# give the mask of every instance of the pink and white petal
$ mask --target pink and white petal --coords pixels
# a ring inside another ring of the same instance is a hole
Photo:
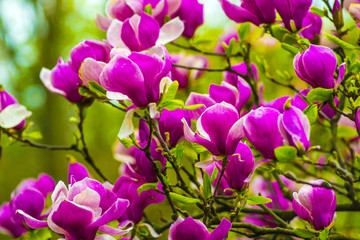
[[[98,28],[103,31],[107,31],[112,21],[112,19],[104,16],[100,14],[97,13],[96,17],[95,22]]]
[[[121,37],[123,23],[118,20],[114,19],[111,23],[107,31],[107,39],[112,46],[114,47],[127,48]]]
[[[114,47],[115,48],[111,49],[110,53],[110,57],[111,59],[115,57],[115,56],[128,57],[131,53],[131,52],[128,48]]]
[[[117,240],[115,238],[109,235],[104,234],[96,236],[94,240]]]
[[[129,201],[127,200],[118,198],[114,204],[104,213],[103,213],[101,217],[91,224],[89,225],[93,227],[96,227],[101,226],[106,224],[110,222],[120,218],[125,212],[126,211],[128,206],[129,206]]]
[[[16,213],[22,215],[24,222],[25,220],[26,225],[30,227],[30,228],[37,229],[41,228],[48,227],[48,225],[47,221],[37,220],[39,219],[34,218],[28,214],[21,210],[17,210]]]
[[[134,126],[132,120],[134,114],[137,109],[138,108],[136,108],[128,110],[123,121],[122,125],[118,134],[119,139],[122,139],[127,137],[132,133],[134,132]]]
[[[29,111],[27,111],[26,107],[22,105],[18,104],[13,104],[8,106],[0,112],[0,126],[4,128],[11,128],[15,127],[21,123],[22,121],[31,116],[32,113]]]
[[[44,85],[50,92],[64,96],[66,96],[66,94],[65,92],[54,87],[52,83],[51,76],[51,72],[50,70],[46,68],[42,68],[41,72],[40,73],[40,78]]]
[[[151,225],[150,225],[146,223],[141,223],[143,224],[139,224],[139,226],[145,226],[148,230],[150,234],[153,238],[158,238],[162,235],[157,233],[156,232]]]
[[[346,68],[346,64],[345,62],[343,63],[339,66],[339,74],[335,84],[335,88],[336,88],[340,85],[344,78]]]
[[[127,101],[130,101],[130,99],[125,95],[121,93],[117,92],[107,91],[106,96],[109,100]]]
[[[94,210],[94,213],[99,208],[100,200],[100,195],[95,191],[87,187],[84,191],[74,197],[73,201],[78,204],[81,205],[86,206]]]
[[[167,0],[168,6],[168,13],[170,16],[174,13],[180,8],[182,1],[176,0]]]
[[[298,117],[303,128],[306,135],[306,138],[309,139],[310,139],[310,124],[308,119],[304,113],[299,109],[295,107],[293,107],[294,110]]]
[[[243,124],[245,117],[241,118],[233,125],[229,131],[226,141],[227,150],[229,153],[235,151],[236,148],[238,143],[241,139],[245,137],[245,133],[243,129]]]
[[[61,194],[62,192],[64,196],[67,196],[68,192],[68,190],[63,181],[59,181],[54,190],[51,196],[51,199],[54,204],[59,200]]]
[[[108,0],[105,7],[105,11],[106,15],[112,18],[116,18],[115,17],[112,13],[112,9],[115,4],[116,3],[120,0]]]
[[[175,17],[177,18],[173,19],[165,24],[160,28],[160,32],[159,37],[157,41],[157,45],[161,44],[165,44],[173,41],[179,38],[184,30],[184,23],[178,18],[180,17]]]
[[[143,1],[135,0],[125,0],[126,4],[136,13],[140,13],[143,9],[144,8],[143,3]]]
[[[88,84],[89,81],[94,81],[99,82],[99,78],[103,68],[105,65],[105,63],[96,61],[95,59],[91,58],[86,58],[81,65],[79,72],[80,73],[79,75],[82,80],[84,85],[88,87],[89,87]]]
[[[114,228],[106,225],[103,225],[99,227],[99,229],[100,231],[105,233],[111,235],[119,236],[124,235],[130,232],[133,229],[127,229],[123,230],[118,228]]]
[[[165,0],[160,0],[152,11],[152,15],[155,16],[159,15],[164,10],[165,4]]]

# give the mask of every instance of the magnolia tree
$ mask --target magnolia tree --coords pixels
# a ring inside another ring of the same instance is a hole
[[[58,146],[36,143],[25,136],[28,126],[24,120],[32,114],[4,89],[0,89],[0,119],[1,133],[30,147],[78,152],[96,172],[98,179],[93,178],[84,166],[73,159],[69,163],[67,180],[56,182],[50,175],[42,174],[36,179],[25,179],[13,192],[9,201],[0,206],[0,231],[15,238],[30,239],[64,238],[74,240],[92,240],[129,239],[214,240],[252,238],[257,239],[289,239],[302,238],[325,239],[355,239],[357,230],[337,226],[336,221],[348,221],[335,216],[345,211],[360,212],[360,171],[359,160],[360,108],[359,47],[344,40],[351,31],[360,26],[360,1],[325,1],[323,10],[312,6],[312,0],[245,0],[238,4],[225,0],[219,0],[225,15],[237,23],[237,29],[222,36],[212,36],[219,44],[211,51],[201,48],[194,37],[194,32],[203,22],[204,7],[196,0],[109,0],[105,7],[106,16],[96,16],[96,25],[106,33],[106,40],[85,40],[73,48],[67,61],[60,59],[53,69],[42,68],[40,79],[49,91],[64,97],[78,108],[79,120],[77,124],[80,133],[73,145]],[[96,100],[126,114],[119,127],[114,155],[121,163],[119,179],[112,184],[102,172],[100,160],[92,158],[84,137],[84,113]],[[266,44],[279,44],[278,50],[292,56],[293,61],[289,70],[270,69],[266,59],[250,52]],[[292,96],[283,96],[267,102],[263,96],[264,80],[293,92]],[[211,84],[207,94],[195,93],[194,80],[201,81],[211,80],[211,72],[223,72],[221,85]],[[155,223],[146,214],[149,204],[159,204],[168,213]],[[331,34],[320,35],[323,19],[332,24]],[[344,28],[344,15],[350,13],[355,22]],[[255,45],[251,38],[255,35],[258,41]],[[175,49],[177,53],[172,55],[168,49]]]

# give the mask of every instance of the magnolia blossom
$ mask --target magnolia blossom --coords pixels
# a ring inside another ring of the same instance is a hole
[[[171,240],[221,240],[225,239],[227,235],[231,228],[231,222],[224,218],[221,222],[218,227],[213,230],[211,234],[209,232],[206,227],[204,223],[199,220],[189,217],[185,219],[179,217],[170,227],[168,239]]]
[[[31,114],[31,112],[27,111],[25,107],[19,104],[17,100],[12,96],[5,91],[1,85],[0,86],[0,127],[7,128],[13,128],[18,130],[23,128],[25,124],[25,119],[29,117]]]
[[[282,19],[286,28],[290,31],[293,31],[300,30],[303,25],[303,20],[307,14],[309,10],[312,3],[312,0],[275,0],[275,4],[277,12],[278,12]],[[291,23],[292,21],[294,25],[292,28]]]
[[[298,193],[293,193],[293,197],[294,196],[292,205],[295,212],[299,217],[309,222],[313,225],[316,230],[321,230],[331,225],[336,217],[335,211],[336,209],[336,195],[334,190],[326,188],[321,186],[323,184],[329,185],[326,181],[322,180],[311,181],[311,183],[318,186],[304,185],[299,191]]]
[[[308,38],[306,39],[312,40],[319,36],[321,33],[322,24],[322,20],[321,17],[309,11],[303,20],[302,27],[302,28],[306,28],[299,33],[302,37]]]
[[[356,23],[356,26],[360,28],[360,3],[351,3],[350,7],[349,8],[349,12],[352,17]]]
[[[230,41],[233,39],[237,41],[239,40],[238,33],[236,29],[232,29],[226,32],[222,35],[221,35],[219,40],[215,48],[215,52],[225,54],[225,50],[222,44],[223,43],[229,45]]]
[[[137,189],[145,183],[143,180],[131,178],[126,176],[121,176],[117,181],[114,186],[112,190],[119,198],[127,199],[130,203],[124,214],[118,218],[121,221],[126,221],[128,220],[137,223],[141,221],[143,217],[143,213],[146,207],[151,204],[155,204],[164,201],[165,195],[157,192],[151,189],[144,191],[139,194]],[[161,189],[161,184],[159,184],[158,188]]]
[[[28,179],[22,182],[11,195],[11,199],[10,203],[4,203],[0,208],[0,232],[12,235],[16,238],[27,232],[24,223],[31,228],[47,227],[46,221],[41,221],[48,216],[48,212],[43,213],[45,206],[47,195],[53,191],[55,187],[55,182],[51,177],[45,174],[41,174],[38,179]]]
[[[134,0],[108,0],[105,8],[105,12],[107,17],[98,14],[96,20],[97,25],[101,30],[106,31],[110,25],[112,20],[116,19],[123,22],[130,18],[135,14],[140,15],[144,11],[146,6],[150,4],[152,11],[152,16],[157,20],[160,25],[163,25],[166,14],[167,15],[171,16],[176,13],[179,9],[182,2],[177,0],[146,0],[142,1]]]
[[[298,53],[294,59],[294,65],[295,71],[299,78],[311,85],[314,88],[318,87],[330,89],[335,87],[334,75],[337,65],[337,60],[334,52],[329,48],[321,46],[310,45],[309,49],[305,50],[302,54]]]
[[[225,102],[221,102],[214,105],[206,109],[201,115],[197,122],[197,128],[198,132],[194,133],[186,122],[184,122],[184,132],[186,140],[192,142],[197,143],[203,146],[209,150],[212,154],[217,156],[224,155],[232,155],[235,151],[239,141],[243,137],[238,127],[239,114],[235,107]]]
[[[79,102],[84,98],[79,94],[79,86],[82,82],[77,72],[73,71],[68,62],[64,62],[60,57],[57,64],[52,70],[46,68],[42,68],[40,75],[40,77],[44,85],[49,91],[63,96],[69,101],[74,103]]]
[[[114,47],[127,48],[132,51],[142,51],[153,47],[162,45],[175,40],[180,37],[184,29],[184,23],[178,18],[173,19],[165,24],[160,28],[160,26],[156,20],[151,16],[142,11],[140,15],[135,15],[123,22],[117,20],[113,20],[107,32],[107,38],[110,44]]]
[[[171,67],[171,61],[168,53],[164,47],[164,59],[162,59],[156,55],[151,55],[147,53],[140,53],[134,52],[129,55],[123,55],[119,54],[114,56],[104,68],[100,76],[100,84],[108,91],[107,96],[109,99],[120,100],[130,100],[138,107],[144,107],[151,103],[155,103],[159,100],[160,94],[160,81],[169,74]]]
[[[225,13],[230,19],[238,23],[247,22],[251,22],[258,26],[263,23],[274,23],[276,15],[275,10],[275,0],[245,0],[241,1],[241,5],[239,6],[233,4],[227,0],[219,0]]]
[[[106,224],[119,218],[124,214],[129,204],[129,201],[124,199],[119,198],[113,193],[96,180],[87,177],[79,181],[74,183],[67,188],[62,181],[58,183],[51,197],[53,203],[51,212],[48,217],[48,226],[55,232],[64,235],[66,239],[85,239],[90,240],[94,239],[98,230],[111,235],[122,235],[127,233],[128,231],[113,228],[105,225]]]

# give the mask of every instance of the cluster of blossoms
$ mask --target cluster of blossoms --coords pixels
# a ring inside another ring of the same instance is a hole
[[[262,94],[262,72],[270,78],[265,65],[263,71],[250,61],[250,47],[241,35],[241,31],[224,35],[211,54],[192,46],[188,48],[199,53],[225,57],[227,64],[220,85],[210,83],[208,93],[202,94],[191,91],[195,80],[201,78],[210,65],[208,58],[181,53],[170,54],[165,45],[181,37],[187,41],[193,37],[196,29],[203,23],[203,5],[196,0],[109,0],[106,5],[106,16],[97,15],[96,25],[106,33],[106,41],[95,40],[83,41],[72,49],[68,62],[60,59],[52,70],[43,68],[40,74],[41,81],[50,92],[61,95],[82,109],[89,106],[89,100],[98,99],[126,112],[114,151],[114,157],[121,162],[120,175],[114,185],[107,181],[102,183],[92,178],[84,166],[73,162],[69,164],[67,185],[61,181],[56,184],[50,176],[43,174],[37,179],[24,180],[11,195],[11,201],[0,206],[0,231],[18,238],[27,233],[29,229],[48,228],[70,240],[89,240],[134,239],[161,237],[159,232],[169,228],[168,240],[220,240],[237,235],[233,228],[247,228],[254,231],[241,234],[255,237],[283,227],[286,234],[302,237],[301,233],[294,231],[289,221],[296,216],[304,220],[301,225],[315,230],[301,229],[312,237],[330,231],[335,222],[337,204],[335,191],[339,184],[334,187],[326,180],[310,178],[300,181],[291,173],[285,173],[283,164],[301,159],[304,163],[335,168],[341,179],[345,180],[346,195],[355,205],[359,203],[355,196],[353,172],[357,169],[347,170],[335,143],[331,150],[340,163],[326,164],[310,160],[312,150],[319,150],[311,141],[310,128],[317,120],[326,122],[336,134],[338,125],[348,125],[353,132],[360,132],[360,107],[352,107],[352,113],[344,113],[344,98],[351,95],[344,83],[351,77],[350,59],[345,59],[344,46],[350,49],[352,45],[331,34],[338,46],[334,49],[319,45],[323,18],[310,11],[312,0],[243,0],[239,6],[227,0],[219,0],[226,15],[237,23],[250,22],[259,27],[264,27],[267,34],[273,34],[273,25],[282,30],[281,40],[284,48],[293,54],[293,68],[295,73],[308,87],[299,91],[292,84],[282,83],[278,85],[291,87],[297,94],[266,101]],[[31,114],[1,87],[0,92],[0,126],[9,135],[15,132],[20,140],[25,121]],[[144,218],[144,211],[151,204],[163,203],[166,199],[172,211],[172,220],[164,228],[151,226],[149,219]],[[341,34],[341,11],[346,8],[359,26],[359,2],[341,3],[336,0],[329,8],[334,23]],[[190,214],[173,203],[192,204],[200,209],[201,215]],[[182,162],[183,155],[187,155],[195,173],[193,175]],[[92,165],[82,136],[83,149],[75,149],[84,155],[86,161]],[[182,100],[174,98],[179,88],[189,95]],[[291,219],[282,219],[281,210],[294,213]],[[222,199],[234,200],[235,206],[224,203]],[[231,59],[240,56],[242,60],[233,65]],[[349,144],[359,144],[359,137],[354,137]],[[169,171],[177,178],[174,184],[171,179]],[[309,166],[299,167],[307,174]],[[248,215],[238,214],[246,207]],[[276,12],[280,15],[282,21],[276,21]],[[301,189],[295,182],[305,183]],[[240,50],[233,52],[236,43]],[[209,158],[201,162],[205,154]],[[51,195],[51,203],[45,200]],[[285,41],[290,36],[290,42]]]

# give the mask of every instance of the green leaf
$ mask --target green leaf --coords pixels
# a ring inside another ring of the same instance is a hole
[[[194,105],[184,106],[183,109],[186,110],[195,110],[200,108],[206,105],[202,104],[196,104]]]
[[[212,182],[216,180],[218,173],[218,168],[216,167],[214,167],[210,180],[210,182]]]
[[[199,144],[191,142],[192,147],[194,151],[198,154],[202,153],[203,152],[207,152],[208,150],[206,148]]]
[[[144,12],[149,15],[152,16],[152,9],[151,4],[147,4],[144,9]]]
[[[150,189],[158,190],[157,188],[158,182],[154,183],[146,183],[140,186],[137,190],[137,191],[139,195],[144,191],[146,191]]]
[[[315,233],[310,231],[306,229],[304,229],[296,228],[294,231],[297,236],[303,238],[310,238],[315,236],[316,235]]]
[[[329,234],[329,231],[326,227],[320,234],[319,236],[320,240],[326,240]]]
[[[103,100],[107,100],[106,94],[106,90],[97,82],[95,81],[90,81],[88,82],[89,86],[89,89],[97,99]]]
[[[254,195],[256,196],[251,196],[247,198],[247,202],[249,205],[254,206],[260,204],[264,204],[272,202],[272,199],[261,196],[258,196]]]
[[[339,126],[337,132],[337,137],[339,138],[343,138],[351,140],[352,139],[358,136],[356,129],[355,129],[351,127],[345,126]]]
[[[318,117],[318,108],[316,104],[314,104],[309,106],[302,112],[307,116],[307,117],[309,121],[310,125],[312,125],[317,121]]]
[[[310,9],[310,11],[316,15],[321,16],[319,17],[324,17],[325,15],[324,11],[314,6],[313,5]]]
[[[277,26],[273,27],[272,28],[273,36],[281,42],[284,42],[290,45],[294,44],[298,43],[297,42],[293,35],[290,31],[283,27]]]
[[[275,155],[276,159],[280,162],[287,162],[291,160],[293,160],[297,158],[297,150],[295,147],[291,146],[281,146],[283,147],[279,147],[274,150]]]
[[[238,35],[240,40],[244,40],[249,36],[250,32],[251,24],[248,22],[240,24],[240,25],[238,29]]]
[[[165,103],[166,102],[174,99],[178,90],[179,84],[177,81],[175,81],[171,83],[167,91],[164,95],[162,101],[163,102]]]
[[[40,228],[42,229],[37,229],[31,232],[26,233],[23,237],[19,238],[19,240],[48,240],[52,238],[52,236],[51,232],[49,228]]]
[[[309,92],[307,96],[307,100],[311,102],[324,102],[329,101],[332,96],[334,90],[333,89],[315,88]]]
[[[344,41],[333,35],[329,34],[324,34],[330,42],[337,44],[337,45],[346,50],[352,50],[357,49],[357,47]]]
[[[309,40],[305,38],[300,38],[302,39],[298,40],[298,44],[301,45],[307,45],[305,46],[309,47],[311,43],[310,42]]]
[[[182,100],[176,99],[174,99],[163,103],[161,107],[162,108],[164,108],[170,111],[173,111],[178,109],[182,109],[184,106],[184,102]]]
[[[299,51],[299,49],[293,46],[286,43],[281,43],[281,47],[285,50],[289,52],[294,55],[296,55]]]
[[[234,39],[236,38],[232,38],[230,41],[228,46],[225,50],[226,55],[229,57],[233,54],[233,50],[235,45],[236,40]]]
[[[204,172],[203,179],[204,195],[206,199],[210,198],[212,196],[211,191],[211,185],[210,178],[207,172]]]
[[[184,150],[183,143],[179,144],[177,144],[175,148],[171,150],[174,155],[176,156],[177,162],[180,166],[181,164]]]
[[[122,138],[124,139],[119,139],[119,140],[126,149],[128,149],[132,146],[134,145],[132,140],[131,140],[127,138]]]
[[[85,86],[83,85],[79,87],[79,94],[85,97],[89,97],[88,98],[93,96],[92,92]]]
[[[170,192],[170,197],[177,202],[181,203],[185,205],[195,204],[197,203],[201,203],[199,199],[192,198],[186,197],[176,193]]]
[[[359,97],[355,100],[354,105],[356,107],[360,107],[360,97]]]

